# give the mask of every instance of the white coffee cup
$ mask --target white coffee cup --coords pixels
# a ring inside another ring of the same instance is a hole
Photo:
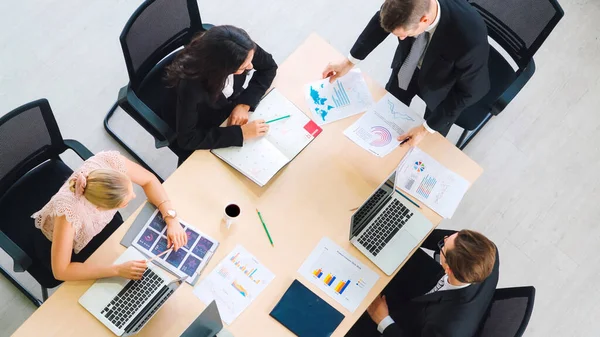
[[[236,204],[235,203],[231,203],[225,206],[224,210],[223,221],[224,221],[227,228],[228,230],[232,224],[240,217],[241,211],[240,207]]]

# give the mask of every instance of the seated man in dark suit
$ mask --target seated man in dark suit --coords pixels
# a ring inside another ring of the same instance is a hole
[[[379,336],[392,337],[469,337],[474,335],[491,301],[497,285],[499,274],[499,260],[497,248],[492,242],[480,233],[468,230],[462,230],[458,232],[446,230],[434,230],[421,247],[434,250],[440,259],[439,263],[421,249],[417,250],[383,291],[383,295],[375,300],[346,336],[359,337]]]

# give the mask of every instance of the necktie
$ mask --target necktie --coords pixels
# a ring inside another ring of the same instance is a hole
[[[434,293],[438,291],[444,286],[445,282],[445,276],[441,278],[433,289],[432,289],[426,294],[429,294]]]
[[[398,85],[400,89],[406,90],[418,65],[420,59],[427,46],[429,38],[429,32],[424,32],[417,36],[413,44],[407,57],[401,67],[398,73]]]

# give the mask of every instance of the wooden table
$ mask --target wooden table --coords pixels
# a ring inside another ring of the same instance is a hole
[[[359,206],[394,169],[405,153],[405,149],[398,149],[384,158],[378,158],[348,140],[341,132],[359,117],[354,116],[325,126],[323,133],[262,189],[207,151],[196,151],[164,184],[180,216],[203,231],[219,240],[221,244],[204,272],[205,277],[237,244],[241,244],[277,275],[275,279],[244,313],[239,316],[228,328],[236,337],[253,336],[292,336],[290,332],[268,315],[293,280],[297,278],[346,316],[333,336],[344,335],[391,279],[383,273],[349,243],[350,209]],[[299,275],[297,270],[323,236],[329,237],[379,274],[380,279],[357,310],[351,313]],[[64,283],[16,332],[14,336],[75,336],[79,337],[110,336],[111,332],[78,304],[78,298],[92,285],[91,281]],[[343,56],[314,33],[280,66],[275,85],[284,95],[304,111],[308,111],[303,95],[303,88],[306,83],[319,79],[322,71],[328,61],[338,59]],[[139,336],[179,336],[204,308],[204,304],[192,294],[193,287],[184,283],[141,332]],[[483,169],[437,133],[426,136],[419,147],[472,183],[481,175]],[[94,263],[111,263],[125,250],[119,242],[137,213],[129,218],[89,259]],[[220,223],[223,207],[230,202],[237,202],[243,210],[239,220],[228,232]],[[275,246],[271,248],[254,209],[260,209],[269,227]],[[368,83],[375,100],[380,99],[386,91],[367,77]],[[439,216],[424,206],[422,211],[436,226],[442,220]]]

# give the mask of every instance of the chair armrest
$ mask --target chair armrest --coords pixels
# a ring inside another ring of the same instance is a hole
[[[7,236],[0,230],[0,247],[12,258],[14,262],[13,271],[18,272],[23,272],[29,268],[32,263],[32,259],[16,244]]]
[[[139,98],[131,89],[129,85],[127,85],[119,90],[118,104],[147,131],[156,139],[156,148],[167,146],[173,142],[176,137],[176,133],[152,110],[143,102]]]
[[[505,108],[514,98],[528,82],[535,72],[535,62],[532,58],[527,66],[523,70],[515,80],[496,101],[493,105],[491,111],[492,115],[497,115],[502,112]]]
[[[93,156],[94,154],[82,144],[79,142],[75,140],[69,139],[65,139],[64,142],[65,146],[70,149],[74,151],[81,159],[85,161],[86,160]]]

